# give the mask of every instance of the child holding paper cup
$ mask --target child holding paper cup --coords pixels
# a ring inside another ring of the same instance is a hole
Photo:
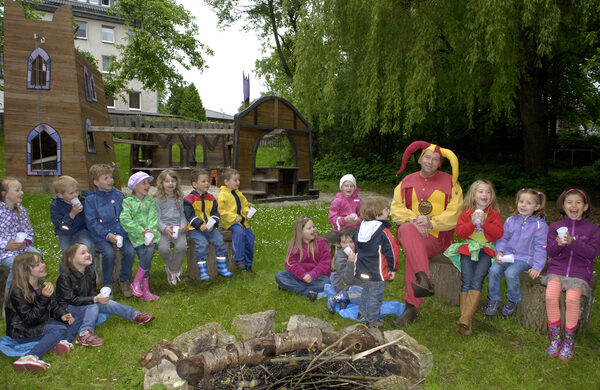
[[[68,247],[63,254],[64,269],[58,278],[56,284],[56,296],[60,307],[72,314],[76,318],[82,318],[78,331],[77,344],[92,347],[101,346],[106,342],[95,334],[95,327],[99,313],[109,313],[140,324],[144,324],[153,320],[154,316],[134,309],[130,306],[121,304],[111,299],[109,287],[103,287],[100,293],[98,293],[95,274],[92,264],[92,258],[88,248],[83,244],[77,243]]]
[[[593,261],[600,253],[600,227],[587,219],[592,204],[587,194],[579,189],[568,189],[561,194],[557,201],[558,210],[565,218],[552,223],[548,231],[547,250],[549,256],[547,274],[542,279],[542,283],[547,285],[546,296],[547,323],[551,345],[545,350],[550,357],[558,357],[562,360],[571,360],[574,354],[574,338],[579,316],[581,295],[585,295],[589,300],[593,293],[589,285],[594,269]],[[561,316],[559,304],[559,299],[562,291],[566,291],[565,310],[564,339],[561,339]]]
[[[132,191],[132,195],[126,198],[123,202],[123,210],[120,216],[121,223],[137,253],[139,260],[139,266],[134,279],[130,287],[134,296],[147,301],[154,300],[158,300],[159,296],[152,294],[149,287],[149,272],[155,249],[155,243],[158,243],[160,239],[160,232],[158,229],[158,219],[156,203],[153,197],[149,195],[150,182],[154,179],[145,172],[138,172],[129,177],[128,186]]]
[[[194,190],[184,198],[184,209],[186,218],[189,224],[189,235],[195,243],[195,258],[200,274],[200,281],[208,281],[211,279],[207,272],[208,244],[214,245],[215,250],[218,274],[225,277],[232,277],[233,274],[227,269],[227,251],[222,234],[218,230],[218,223],[220,219],[217,202],[214,196],[208,192],[210,187],[209,172],[203,169],[194,169],[191,174],[191,183]]]
[[[502,218],[498,208],[495,191],[491,182],[484,179],[477,179],[469,188],[464,198],[463,209],[457,222],[456,233],[463,241],[449,246],[444,253],[461,272],[460,315],[458,322],[460,334],[467,335],[472,335],[472,319],[477,309],[480,300],[483,283],[494,258],[496,254],[495,249],[495,242],[503,236]]]
[[[24,195],[21,184],[16,178],[6,177],[1,181],[0,188],[1,193],[0,212],[0,265],[9,268],[9,273],[6,281],[5,292],[7,298],[12,279],[12,267],[16,256],[29,251],[40,252],[33,246],[34,236],[34,232],[26,210],[21,203]]]
[[[172,286],[176,286],[177,282],[181,280],[182,272],[181,265],[187,251],[187,238],[185,233],[187,225],[184,209],[184,198],[183,194],[177,173],[170,169],[166,169],[157,177],[156,207],[158,215],[158,228],[161,233],[160,240],[158,247],[158,252],[164,260],[168,283]],[[173,243],[175,253],[171,249],[170,243]]]
[[[544,268],[546,261],[546,243],[548,228],[544,216],[544,209],[546,201],[546,195],[532,188],[523,188],[517,192],[514,208],[516,213],[504,222],[504,235],[496,243],[497,261],[492,264],[489,271],[489,300],[485,315],[491,316],[495,315],[501,306],[500,281],[503,274],[506,278],[507,288],[507,301],[502,309],[502,315],[508,316],[513,314],[521,297],[519,275],[526,270],[532,279],[536,279]]]
[[[95,251],[95,247],[89,230],[87,230],[83,203],[79,197],[79,184],[76,179],[70,176],[63,175],[53,182],[53,188],[57,195],[53,197],[50,206],[50,211],[51,219],[55,227],[54,232],[58,236],[61,252],[74,243],[80,243],[84,244],[89,248],[93,259]],[[60,267],[61,272],[64,265],[61,260]]]

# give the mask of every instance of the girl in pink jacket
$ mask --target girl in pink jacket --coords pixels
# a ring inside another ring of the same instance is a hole
[[[357,187],[355,178],[352,174],[348,174],[341,177],[339,185],[340,189],[332,203],[329,210],[329,221],[332,226],[335,233],[338,234],[341,228],[345,226],[351,226],[357,229],[362,221],[360,214],[360,208],[362,201],[358,195],[359,190]]]

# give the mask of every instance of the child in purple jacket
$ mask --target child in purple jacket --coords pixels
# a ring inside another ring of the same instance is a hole
[[[489,268],[488,291],[489,301],[485,315],[492,316],[496,314],[501,305],[500,280],[503,274],[506,278],[507,288],[507,301],[502,310],[502,315],[507,316],[513,314],[521,297],[519,275],[526,270],[532,279],[536,279],[543,269],[546,261],[546,241],[548,229],[544,216],[546,197],[543,193],[534,189],[524,188],[517,192],[514,208],[516,213],[505,221],[503,228],[505,233],[496,243],[496,253],[497,259]]]
[[[593,260],[600,254],[600,227],[586,219],[592,205],[588,195],[580,189],[570,189],[563,192],[557,201],[557,208],[564,218],[551,224],[548,232],[547,249],[549,256],[547,274],[541,282],[547,284],[546,295],[547,322],[551,343],[546,352],[551,357],[559,356],[561,360],[571,360],[574,354],[574,335],[577,327],[580,308],[580,299],[582,294],[589,298],[593,295],[589,284],[594,270]],[[561,341],[561,316],[559,304],[559,300],[562,290],[566,291],[565,306],[565,338]]]
[[[317,235],[315,229],[313,220],[308,217],[300,217],[296,221],[291,241],[288,246],[285,266],[287,271],[281,271],[276,274],[276,280],[278,287],[307,297],[311,300],[315,300],[319,292],[323,292],[325,284],[330,282],[330,273],[331,257],[329,247],[325,239]]]

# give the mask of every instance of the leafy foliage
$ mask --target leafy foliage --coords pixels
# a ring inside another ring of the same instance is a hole
[[[198,32],[198,27],[189,12],[181,5],[172,0],[120,0],[111,8],[111,12],[123,19],[129,32],[129,40],[127,44],[118,44],[117,48],[121,51],[120,56],[113,61],[109,69],[109,73],[105,78],[106,92],[111,96],[122,93],[127,90],[127,82],[134,79],[140,80],[146,90],[166,90],[168,86],[179,84],[182,80],[182,76],[177,70],[178,65],[187,70],[194,68],[203,69],[204,65],[203,55],[212,55],[212,51],[196,39]]]
[[[183,116],[186,120],[203,121],[207,121],[206,112],[198,92],[194,84],[186,84],[184,83],[171,86],[169,98],[166,103],[166,109],[169,114]]]

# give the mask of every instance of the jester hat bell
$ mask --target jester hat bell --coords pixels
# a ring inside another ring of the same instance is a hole
[[[403,155],[401,166],[396,175],[400,174],[406,167],[410,155],[419,149],[422,149],[421,155],[419,156],[418,163],[420,163],[422,157],[426,150],[430,150],[440,155],[440,163],[438,167],[440,169],[444,157],[449,160],[452,168],[452,184],[454,185],[457,181],[459,173],[459,166],[457,157],[451,150],[439,147],[438,145],[432,144],[425,141],[413,141],[406,149]]]

